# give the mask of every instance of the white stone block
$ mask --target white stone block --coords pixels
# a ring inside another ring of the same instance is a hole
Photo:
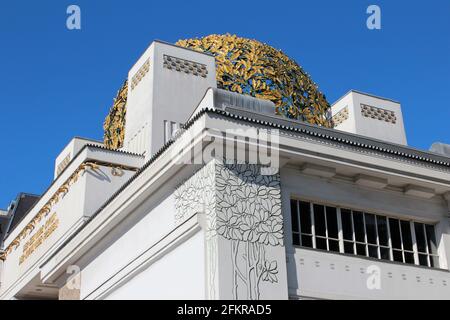
[[[304,165],[303,165],[301,169],[302,172],[306,174],[318,176],[326,178],[330,178],[336,175],[336,169],[334,168],[319,165],[308,163]]]
[[[208,88],[216,86],[215,58],[210,55],[158,41],[154,41],[143,54],[129,72],[128,78],[131,82],[128,89],[127,107],[124,146],[125,150],[145,155],[147,159],[159,150],[171,137],[175,128],[181,127],[188,119],[204,96]]]
[[[401,107],[400,103],[389,99],[383,98],[352,90],[337,101],[332,106],[332,114],[335,125],[335,129],[351,133],[358,134],[372,138],[403,145],[407,145],[407,141],[405,132]]]
[[[370,176],[368,175],[360,174],[355,177],[355,182],[356,184],[368,187],[379,189],[385,188],[388,184],[388,180],[382,178]]]
[[[417,197],[428,199],[434,197],[435,193],[436,192],[432,189],[424,187],[411,185],[407,185],[409,186],[405,187],[405,194]]]

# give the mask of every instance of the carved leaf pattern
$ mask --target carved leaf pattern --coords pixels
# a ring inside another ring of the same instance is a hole
[[[207,220],[207,240],[211,240],[218,235],[230,241],[231,250],[233,289],[233,296],[236,300],[243,292],[238,290],[243,285],[246,299],[259,299],[261,294],[260,289],[261,281],[273,283],[277,283],[278,265],[276,260],[267,259],[266,247],[283,245],[283,223],[281,205],[280,176],[276,174],[271,176],[261,175],[261,167],[257,165],[211,161],[184,183],[175,190],[176,223],[180,223],[195,213],[204,212]],[[209,276],[210,288],[214,288],[216,259],[215,241],[207,241],[209,250]],[[247,266],[247,271],[243,272],[243,266]],[[209,294],[214,297],[214,292]]]
[[[176,189],[174,194],[175,200],[175,220],[177,225],[194,214],[204,212],[207,218],[210,231],[208,235],[213,236],[215,231],[215,209],[216,205],[215,196],[215,162],[211,161]]]
[[[261,243],[262,244],[275,246],[283,244],[280,182],[278,175],[264,176],[260,174],[260,166],[249,164],[224,164],[218,166],[216,175],[217,201],[217,232],[227,239]]]
[[[199,212],[205,212],[211,220],[210,230],[216,230],[222,236],[229,239],[253,242],[274,246],[283,244],[280,182],[278,174],[269,176],[261,175],[259,166],[250,164],[222,164],[211,162],[175,190],[175,219],[178,223],[189,216]]]

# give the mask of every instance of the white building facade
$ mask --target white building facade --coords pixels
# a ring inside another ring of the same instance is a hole
[[[450,299],[450,159],[448,155],[408,148],[400,103],[351,90],[331,107],[336,129],[328,129],[273,115],[271,102],[215,88],[215,57],[155,41],[131,69],[129,79],[140,73],[129,88],[124,148],[117,150],[108,149],[98,142],[75,138],[56,159],[54,182],[18,224],[6,235],[2,247],[0,299],[409,299]],[[171,60],[195,66],[195,73],[166,67]]]

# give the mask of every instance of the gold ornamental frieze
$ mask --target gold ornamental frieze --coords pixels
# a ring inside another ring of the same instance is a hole
[[[22,254],[19,259],[19,266],[44,243],[46,239],[50,237],[58,227],[59,223],[59,219],[56,213],[53,213],[49,218],[35,233],[27,242],[23,245]]]
[[[19,247],[24,239],[26,239],[40,224],[42,220],[48,217],[54,205],[58,203],[69,191],[71,187],[75,184],[83,173],[89,170],[96,171],[102,166],[111,168],[113,176],[120,176],[116,173],[124,170],[135,171],[138,169],[137,168],[96,161],[87,161],[82,163],[58,189],[42,207],[29,223],[25,226],[19,234],[8,246],[3,252],[0,252],[0,259],[4,261],[7,259],[8,255]],[[20,264],[39,247],[43,241],[49,237],[56,229],[59,224],[59,220],[54,213],[36,232],[31,239],[26,242],[23,252],[20,258]],[[33,238],[36,234],[41,234],[34,239]],[[49,225],[46,224],[50,221]]]

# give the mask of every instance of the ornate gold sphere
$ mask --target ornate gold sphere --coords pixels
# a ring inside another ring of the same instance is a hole
[[[259,41],[228,35],[210,35],[202,38],[179,40],[176,45],[211,54],[216,58],[216,72],[217,84],[219,88],[273,101],[276,107],[274,113],[279,114],[292,119],[296,119],[327,127],[332,127],[329,110],[330,106],[323,94],[319,91],[318,87],[300,66],[281,51]],[[126,104],[126,82],[117,96],[104,124],[105,133],[104,138],[106,145],[112,148],[118,148],[123,145]]]
[[[328,115],[330,106],[325,97],[319,90],[317,86],[300,66],[281,51],[259,41],[228,35],[211,35],[198,39],[179,40],[176,45],[211,54],[215,56],[216,62],[216,72],[217,84],[219,88],[273,101],[276,106],[275,112],[290,118],[297,119],[324,126],[331,127],[331,120]]]

